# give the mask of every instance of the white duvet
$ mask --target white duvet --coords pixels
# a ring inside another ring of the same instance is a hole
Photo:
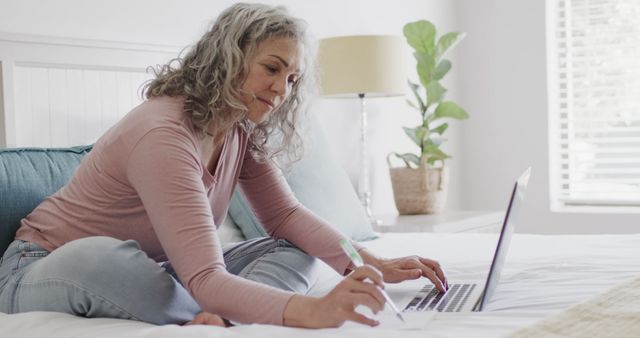
[[[36,312],[12,315],[0,314],[0,337],[219,337],[368,337],[500,337],[532,324],[541,319],[558,313],[570,306],[591,297],[640,274],[640,235],[530,235],[516,234],[513,238],[499,286],[485,311],[477,313],[436,313],[431,316],[425,315],[423,330],[413,330],[362,327],[354,324],[335,329],[317,330],[305,330],[263,325],[250,325],[225,328],[198,326],[179,327],[174,325],[156,326],[132,321],[105,319],[86,319],[58,313]],[[497,234],[406,234],[386,234],[380,239],[362,243],[377,253],[386,256],[419,254],[439,260],[444,267],[450,281],[483,278],[488,270],[497,239]],[[340,278],[327,267],[322,279],[314,288],[313,293],[320,294],[327,291]],[[408,284],[386,286],[391,295],[413,287]],[[393,326],[392,317],[383,317],[388,326]]]

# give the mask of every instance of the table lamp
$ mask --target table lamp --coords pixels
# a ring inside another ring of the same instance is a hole
[[[358,36],[344,36],[327,38],[320,40],[319,49],[320,85],[322,94],[327,97],[342,98],[360,98],[360,146],[361,150],[360,167],[360,173],[357,189],[359,198],[371,223],[379,224],[382,223],[373,216],[370,206],[371,199],[368,155],[367,144],[367,116],[365,98],[378,97],[401,96],[405,94],[407,86],[407,80],[405,68],[405,43],[403,38],[394,36],[380,35],[362,35]]]

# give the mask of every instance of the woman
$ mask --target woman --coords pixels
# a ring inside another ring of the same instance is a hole
[[[64,312],[80,316],[123,318],[158,324],[179,323],[223,324],[220,317],[241,323],[264,323],[315,328],[340,326],[346,319],[374,326],[377,322],[353,311],[356,306],[363,305],[378,313],[385,302],[380,290],[384,282],[394,282],[426,276],[442,291],[446,286],[445,276],[436,261],[417,257],[382,259],[358,246],[366,265],[355,270],[338,245],[342,235],[297,202],[271,159],[278,153],[295,154],[300,145],[295,126],[305,102],[305,93],[312,82],[312,63],[302,21],[289,16],[283,8],[252,4],[236,4],[223,12],[211,28],[175,68],[165,65],[146,89],[147,100],[133,110],[100,138],[67,185],[40,204],[23,222],[0,267],[0,311],[11,313],[39,310]],[[239,183],[245,195],[270,237],[222,247],[216,235],[216,226],[223,221],[235,183]],[[315,256],[347,277],[324,297],[305,296],[314,276]],[[269,139],[278,134],[279,143]]]

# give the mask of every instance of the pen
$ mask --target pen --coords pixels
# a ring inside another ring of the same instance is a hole
[[[342,239],[339,243],[341,247],[350,259],[354,266],[359,267],[365,265],[362,258],[348,240]],[[389,305],[396,314],[397,317],[404,323],[405,321],[402,315],[391,299],[385,291],[381,288],[381,292],[385,299],[387,304]]]

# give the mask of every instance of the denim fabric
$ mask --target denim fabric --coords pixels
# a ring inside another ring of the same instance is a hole
[[[21,219],[28,215],[44,198],[54,193],[65,184],[73,174],[85,154],[91,150],[91,146],[81,146],[77,147],[53,149],[33,148],[1,149],[0,154],[0,255],[6,250],[9,244],[13,241]]]
[[[319,266],[316,258],[310,256],[284,239],[276,240],[269,237],[265,237],[245,241],[231,246],[224,247],[225,262],[228,271],[241,277],[277,288],[305,295],[317,280]]]
[[[32,311],[47,311],[62,312],[85,317],[104,317],[136,320],[157,324],[181,324],[192,319],[201,309],[180,282],[170,264],[159,264],[149,258],[134,240],[123,241],[107,237],[90,237],[70,242],[50,253],[33,243],[17,240],[10,245],[0,263],[0,312],[13,313]],[[314,259],[284,240],[274,240],[270,238],[262,238],[225,246],[225,263],[229,271],[242,277],[279,288],[305,294],[316,279],[317,264]]]

